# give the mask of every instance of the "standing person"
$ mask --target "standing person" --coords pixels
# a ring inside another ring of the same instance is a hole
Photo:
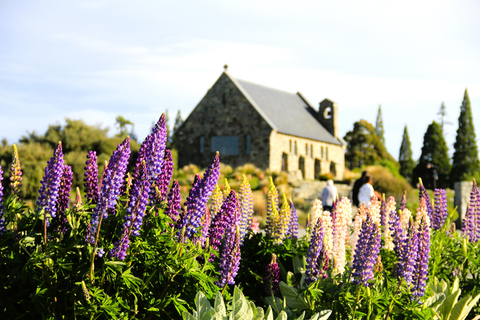
[[[331,211],[333,207],[334,202],[337,196],[337,188],[333,185],[333,181],[331,180],[327,180],[327,185],[323,190],[321,196],[321,198],[323,206],[323,210],[332,212]]]
[[[375,194],[373,186],[373,179],[371,175],[372,174],[367,173],[364,177],[364,183],[361,187],[358,193],[358,197],[359,205],[365,204],[367,208],[368,207],[370,206],[372,198]]]
[[[359,207],[359,201],[358,197],[359,191],[361,187],[364,183],[365,176],[367,173],[367,171],[363,171],[361,177],[355,181],[352,190],[352,204],[357,207]]]

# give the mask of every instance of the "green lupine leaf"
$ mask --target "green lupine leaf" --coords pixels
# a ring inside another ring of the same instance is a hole
[[[453,306],[457,303],[458,298],[460,294],[460,291],[455,291],[448,295],[442,305],[440,306],[439,311],[442,316],[442,319],[448,319],[452,310]]]
[[[303,313],[297,318],[294,320],[303,320],[305,316],[305,311],[303,311]]]
[[[323,310],[318,313],[314,314],[309,320],[325,320],[329,318],[332,313],[332,310]]]
[[[286,312],[282,310],[279,314],[275,320],[287,320],[288,318],[288,316]]]
[[[250,310],[248,303],[240,289],[237,287],[234,288],[233,303],[233,311],[232,309],[233,318],[231,317],[234,320],[251,319],[253,315],[253,311]]]
[[[471,310],[476,304],[480,297],[480,294],[473,298],[470,296],[465,297],[456,303],[453,308],[448,319],[449,320],[462,320],[466,318],[470,312]]]
[[[183,320],[196,320],[194,316],[187,311],[184,311],[182,315]]]
[[[442,304],[445,299],[445,294],[441,292],[439,293],[437,293],[427,299],[424,304],[424,308],[430,308],[435,309],[440,305]]]
[[[305,300],[304,295],[303,293],[299,293],[297,289],[293,287],[288,285],[282,281],[279,286],[283,297],[286,299],[286,302],[289,307],[293,309],[299,309],[301,310],[308,309],[308,305]]]
[[[267,320],[274,320],[273,316],[273,312],[271,306],[268,306],[267,311],[266,311],[264,319]]]
[[[214,309],[217,314],[223,317],[226,317],[226,309],[223,298],[220,292],[218,291],[217,291],[214,304]]]

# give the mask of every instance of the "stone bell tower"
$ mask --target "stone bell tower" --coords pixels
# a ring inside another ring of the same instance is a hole
[[[339,138],[338,115],[338,108],[337,103],[327,99],[324,99],[319,106],[319,110],[317,114],[317,119],[335,138]]]

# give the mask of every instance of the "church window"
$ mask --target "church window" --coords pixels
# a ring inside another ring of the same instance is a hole
[[[220,156],[237,155],[239,154],[239,148],[238,137],[236,136],[218,136],[216,137],[212,137],[211,140],[211,151],[214,152],[218,151],[220,154]]]

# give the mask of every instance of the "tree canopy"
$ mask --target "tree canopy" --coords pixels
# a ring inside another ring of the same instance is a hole
[[[478,151],[476,142],[476,138],[471,109],[470,102],[467,90],[465,88],[464,98],[460,110],[460,115],[458,121],[458,127],[456,136],[456,140],[454,144],[454,152],[452,162],[452,167],[450,175],[450,180],[453,185],[454,182],[468,180],[479,175],[480,164],[478,156]]]
[[[413,158],[411,147],[411,143],[409,137],[407,126],[405,124],[402,141],[399,153],[399,160],[400,168],[399,172],[407,181],[412,182],[412,173],[415,166],[415,162]]]
[[[345,158],[346,165],[349,169],[360,168],[364,166],[376,164],[386,160],[398,165],[397,161],[390,155],[376,133],[372,124],[363,119],[354,123],[353,130],[346,133],[344,139],[347,143]]]
[[[417,165],[413,171],[413,182],[417,182],[418,178],[422,178],[423,183],[425,187],[431,189],[435,187],[440,188],[446,188],[448,185],[449,175],[451,167],[448,152],[448,148],[446,143],[440,126],[437,122],[433,121],[428,127],[424,137],[422,152]]]

